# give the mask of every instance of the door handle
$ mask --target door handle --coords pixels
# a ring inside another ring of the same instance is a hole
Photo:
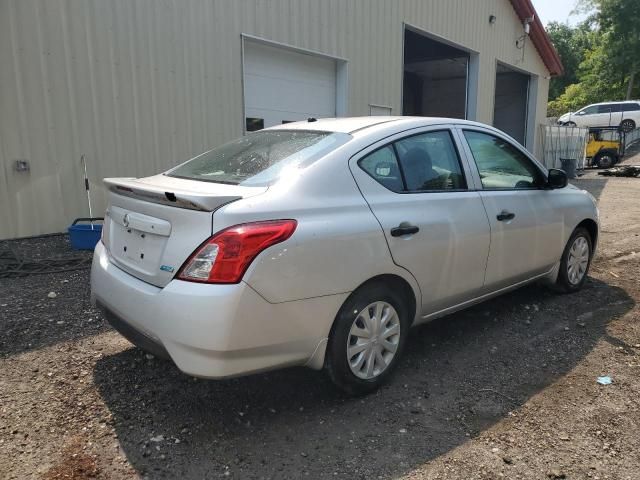
[[[506,221],[511,220],[516,217],[514,213],[503,210],[500,214],[496,215],[498,216],[496,217],[498,221]]]
[[[402,222],[399,226],[391,229],[391,236],[396,237],[407,235],[415,234],[419,231],[419,227],[418,227],[407,222]]]

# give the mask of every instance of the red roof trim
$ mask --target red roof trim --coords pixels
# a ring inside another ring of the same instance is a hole
[[[534,21],[530,28],[530,38],[551,75],[560,75],[565,72],[558,54],[543,26],[531,1],[532,0],[510,0],[512,5],[521,21],[528,17],[535,15]]]

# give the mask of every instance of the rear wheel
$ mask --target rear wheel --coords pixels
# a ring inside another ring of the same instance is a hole
[[[382,283],[373,283],[362,287],[351,295],[344,304],[337,316],[328,342],[326,361],[326,367],[331,380],[341,389],[351,395],[359,395],[371,392],[387,381],[397,364],[402,353],[410,324],[406,302],[402,295],[390,289]]]
[[[590,235],[586,229],[579,227],[573,233],[568,242],[562,255],[558,277],[556,284],[558,290],[567,293],[574,292],[580,290],[585,283],[589,268],[592,256],[592,240]]]
[[[635,122],[631,119],[626,119],[621,122],[620,127],[625,133],[627,133],[635,129],[637,127],[636,126]]]
[[[596,166],[600,168],[611,168],[617,161],[617,155],[609,151],[599,152],[594,159]]]

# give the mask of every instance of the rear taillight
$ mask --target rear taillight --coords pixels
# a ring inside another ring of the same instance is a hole
[[[258,254],[270,246],[287,240],[295,230],[298,223],[294,220],[274,220],[236,225],[218,232],[197,249],[185,263],[177,274],[177,278],[182,280],[207,283],[239,283],[249,265]]]

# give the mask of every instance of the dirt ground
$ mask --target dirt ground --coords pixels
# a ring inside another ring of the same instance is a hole
[[[560,296],[537,284],[413,330],[404,359],[391,384],[362,399],[347,399],[336,392],[323,374],[300,368],[219,382],[196,380],[180,373],[173,365],[141,353],[104,324],[102,317],[89,304],[88,270],[0,280],[0,479],[40,478],[45,479],[217,478],[490,479],[640,479],[640,246],[640,179],[603,178],[591,171],[575,183],[591,191],[599,200],[602,224],[599,250],[588,282],[581,293]],[[0,243],[42,257],[71,253],[63,236]],[[602,375],[610,376],[614,383],[604,386],[595,382]],[[640,164],[640,155],[627,161]]]

